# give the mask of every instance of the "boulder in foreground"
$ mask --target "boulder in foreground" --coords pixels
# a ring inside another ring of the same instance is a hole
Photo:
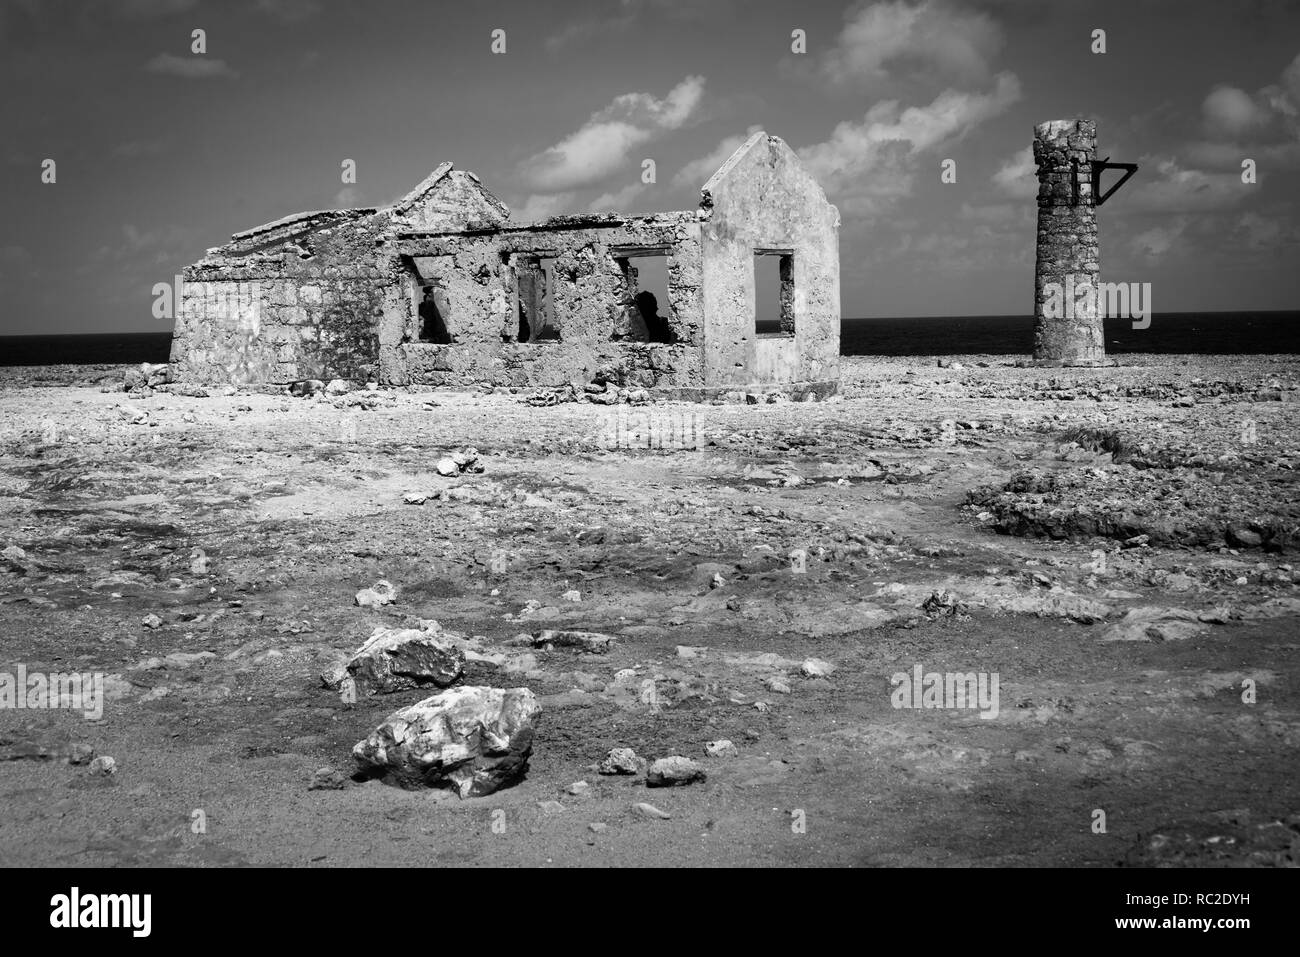
[[[363,773],[409,788],[434,787],[453,789],[462,798],[489,794],[518,780],[526,771],[532,747],[536,721],[541,709],[533,693],[527,688],[503,689],[479,686],[468,686],[445,691],[389,715],[369,737],[355,745],[352,753]]]

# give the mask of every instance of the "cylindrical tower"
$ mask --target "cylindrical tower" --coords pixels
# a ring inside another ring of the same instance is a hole
[[[1036,258],[1034,362],[1041,365],[1099,365],[1105,361],[1103,319],[1097,287],[1099,280],[1099,249],[1092,167],[1096,160],[1096,126],[1094,121],[1078,119],[1045,122],[1035,127],[1034,154],[1039,179]]]

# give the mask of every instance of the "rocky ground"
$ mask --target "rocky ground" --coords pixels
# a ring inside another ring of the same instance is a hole
[[[66,710],[0,709],[0,864],[579,865],[1294,865],[1300,857],[1300,729],[1297,465],[1300,461],[1300,360],[1284,357],[1130,357],[1105,370],[1040,370],[977,355],[951,361],[846,359],[844,397],[831,402],[532,406],[513,394],[365,393],[340,396],[122,394],[87,383],[122,370],[0,371],[0,672],[104,672],[107,698],[100,721]],[[354,779],[353,746],[436,687],[351,698],[321,681],[380,626],[450,634],[469,654],[455,686],[530,688],[541,708],[526,777],[482,798]],[[892,676],[915,670],[996,675],[1000,709],[900,707]],[[600,774],[596,768],[613,748],[696,761],[706,776],[679,787],[648,787],[647,774]],[[619,448],[641,416],[697,448]],[[542,629],[594,631],[614,641],[578,644],[533,639]],[[356,594],[387,580],[396,601],[357,605]],[[438,461],[473,447],[454,468]]]

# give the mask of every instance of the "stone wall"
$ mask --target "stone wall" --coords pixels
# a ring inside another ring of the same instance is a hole
[[[309,378],[369,381],[385,378],[381,342],[393,311],[411,312],[409,273],[390,242],[397,230],[495,228],[505,223],[509,213],[471,174],[443,164],[399,202],[386,209],[338,210],[300,214],[244,231],[185,270],[181,304],[174,331],[171,357],[176,379],[193,383],[271,385]]]
[[[305,378],[375,379],[379,371],[378,329],[389,289],[396,281],[395,264],[379,256],[377,242],[387,225],[382,215],[319,230],[310,236],[311,256],[289,251],[207,258],[185,269],[181,303],[173,337],[172,360],[178,380],[211,384],[282,384]]]
[[[550,221],[531,227],[512,227],[479,235],[405,234],[395,242],[408,271],[405,293],[392,301],[379,334],[386,380],[394,384],[544,386],[606,378],[621,385],[667,388],[702,384],[700,349],[703,324],[699,214],[689,212],[623,219],[611,217]],[[666,250],[669,302],[660,304],[677,338],[672,344],[629,341],[626,337],[630,327],[628,279],[620,260],[633,251]],[[551,303],[560,338],[518,341],[519,264],[535,257],[551,260]],[[448,306],[447,325],[454,342],[444,345],[419,342],[415,296],[422,280],[440,284]]]
[[[711,211],[703,232],[705,311],[708,321],[704,344],[705,380],[709,386],[741,386],[838,380],[840,346],[839,215],[818,184],[781,139],[758,132],[704,186],[704,205]],[[790,256],[782,265],[783,276],[793,281],[784,290],[782,334],[757,336],[754,255],[760,251]],[[793,321],[793,335],[789,334],[790,317]]]
[[[1042,123],[1035,128],[1034,155],[1039,179],[1035,289],[1035,320],[1034,361],[1043,365],[1094,365],[1105,359],[1103,317],[1097,294],[1100,269],[1095,199],[1092,188],[1092,165],[1096,159],[1096,125],[1089,120],[1067,120]]]

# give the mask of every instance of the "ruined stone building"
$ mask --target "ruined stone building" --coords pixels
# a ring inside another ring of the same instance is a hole
[[[838,388],[840,343],[838,212],[789,147],[779,138],[756,132],[704,185],[698,210],[629,217],[612,214],[557,217],[533,224],[511,224],[508,210],[471,174],[444,163],[404,198],[388,207],[301,213],[245,231],[186,269],[171,355],[175,378],[192,383],[270,385],[311,378],[432,386],[553,386],[601,379],[692,398],[752,387],[823,396]],[[770,330],[757,322],[756,269],[779,271],[779,319]],[[639,265],[660,257],[667,279],[667,302],[655,302],[638,287]]]

